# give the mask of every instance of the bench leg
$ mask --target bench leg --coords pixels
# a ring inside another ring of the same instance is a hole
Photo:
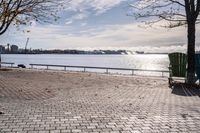
[[[172,78],[168,78],[169,87],[171,88],[172,86]]]

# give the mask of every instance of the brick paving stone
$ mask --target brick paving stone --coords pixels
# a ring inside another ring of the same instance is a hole
[[[86,132],[97,133],[146,133],[150,132],[155,133],[179,132],[186,133],[200,133],[200,90],[196,89],[188,89],[177,85],[176,87],[172,89],[168,87],[168,82],[166,78],[138,77],[108,76],[105,75],[72,73],[59,73],[38,71],[20,71],[14,70],[7,73],[0,71],[0,111],[5,114],[0,114],[0,133],[16,132],[35,133],[57,133],[55,132],[68,133],[72,132],[76,133],[80,132],[82,133]],[[81,79],[81,82],[80,82],[76,79]],[[94,79],[98,77],[98,81]],[[71,87],[72,83],[75,87]]]
[[[70,130],[61,130],[61,133],[70,133],[72,131]]]
[[[60,133],[62,131],[58,130],[50,130],[50,133]]]
[[[37,133],[49,133],[49,131],[40,131]]]
[[[11,132],[12,130],[13,129],[6,128],[4,129],[2,129],[1,132]]]

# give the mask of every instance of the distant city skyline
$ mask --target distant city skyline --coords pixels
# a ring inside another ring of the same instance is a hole
[[[186,51],[187,35],[187,31],[186,27],[181,27],[173,29],[166,29],[155,25],[153,28],[148,28],[140,27],[144,25],[132,17],[126,15],[128,11],[128,3],[130,0],[86,0],[76,0],[71,3],[66,10],[61,13],[61,19],[57,22],[50,24],[36,24],[35,22],[30,26],[21,26],[20,30],[15,29],[17,28],[12,27],[1,37],[0,41],[0,45],[6,45],[7,43],[17,45],[20,47],[25,47],[27,37],[29,37],[30,41],[27,48],[38,49],[78,49],[82,50],[105,49],[119,49],[149,51],[155,52],[159,50],[163,52],[176,51]],[[196,36],[197,46],[197,50],[199,50],[200,42],[199,35],[200,37],[200,26],[197,24],[197,32]],[[22,32],[23,30],[28,32]]]

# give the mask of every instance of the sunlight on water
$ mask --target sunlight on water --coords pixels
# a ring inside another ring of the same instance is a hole
[[[104,67],[126,68],[136,69],[155,70],[167,70],[168,64],[169,63],[167,55],[163,54],[148,54],[128,55],[59,55],[51,54],[49,55],[2,55],[2,62],[13,62],[16,64],[14,65],[21,64],[25,64],[27,67],[31,67],[28,65],[32,63],[35,64],[44,64],[63,65],[68,65],[83,66]],[[91,70],[89,71],[94,71],[98,72],[103,70]],[[54,69],[64,69],[62,68],[51,68]],[[126,73],[131,73],[129,72],[123,72]]]

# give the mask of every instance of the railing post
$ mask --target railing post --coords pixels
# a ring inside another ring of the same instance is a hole
[[[31,69],[33,69],[33,65],[31,63]]]
[[[132,75],[134,75],[134,70],[132,70]]]
[[[106,70],[106,74],[108,74],[108,67]]]
[[[86,72],[86,68],[84,66],[84,72]]]
[[[66,70],[66,65],[64,68],[65,72]]]
[[[47,66],[47,71],[48,69],[48,64]]]

